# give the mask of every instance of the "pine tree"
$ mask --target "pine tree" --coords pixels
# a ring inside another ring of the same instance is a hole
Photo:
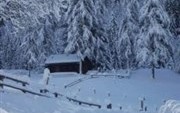
[[[180,9],[179,11],[180,7],[180,1],[178,0],[165,0],[165,6],[166,10],[171,18],[170,17],[171,21],[170,31],[176,36],[180,35],[180,20],[179,22],[180,18]]]
[[[127,13],[126,11],[127,16],[126,17],[123,21],[123,23],[119,34],[120,36],[119,40],[118,41],[120,47],[119,52],[119,57],[121,61],[121,67],[124,68],[128,69],[132,68],[135,64],[134,65],[135,59],[135,47],[134,43],[138,33],[139,33],[138,28],[139,30],[139,9],[138,11],[139,6],[138,2],[134,0],[132,0],[127,6]]]
[[[96,68],[102,69],[100,70],[102,71],[108,69],[113,69],[114,67],[107,66],[109,61],[108,56],[106,56],[110,53],[110,49],[108,48],[108,44],[110,46],[109,42],[111,41],[111,38],[109,33],[107,33],[110,29],[114,29],[109,27],[113,26],[112,20],[114,17],[111,15],[113,11],[109,13],[107,4],[112,1],[104,0],[97,0],[99,1],[95,1],[95,7],[96,11],[95,16],[97,18],[96,20],[96,24],[94,24],[93,31],[95,35],[96,41],[94,45],[93,43],[92,59],[94,63],[95,61]],[[115,19],[113,20],[116,21]],[[108,52],[109,50],[109,53]]]
[[[39,54],[38,49],[39,49],[37,43],[37,37],[33,37],[35,36],[33,31],[32,33],[30,33],[25,36],[23,41],[21,45],[20,46],[19,50],[21,54],[20,56],[21,60],[21,62],[24,68],[30,70],[36,67],[37,65],[37,55]]]
[[[107,31],[107,42],[103,44],[103,45],[105,49],[103,52],[105,54],[102,56],[103,60],[102,62],[105,62],[104,68],[111,70],[116,69],[120,68],[119,67],[118,62],[119,62],[117,56],[118,58],[117,53],[117,42],[116,44],[118,37],[118,30],[119,30],[117,22],[116,22],[114,14],[112,14],[111,19],[112,17],[111,22],[111,24],[108,30]]]
[[[91,56],[91,54],[94,49],[93,44],[97,43],[96,42],[96,37],[97,30],[96,32],[97,20],[95,16],[94,16],[96,13],[94,5],[94,1],[90,0],[91,1],[83,0],[73,0],[75,1],[71,1],[70,5],[66,14],[67,22],[68,26],[68,30],[67,41],[68,43],[65,49],[65,52],[68,53],[79,53],[80,56]]]
[[[55,38],[53,39],[55,39],[55,43],[54,43],[56,47],[57,53],[63,53],[66,45],[67,45],[66,38],[67,40],[67,28],[65,27],[61,27],[57,29],[56,29],[54,33]]]
[[[43,29],[42,33],[43,31],[43,37],[44,37],[43,41],[43,45],[44,51],[46,56],[49,56],[51,54],[57,54],[55,35],[54,33],[56,29],[57,21],[53,13],[50,13],[52,14],[46,16],[45,24],[44,24],[42,28]]]
[[[4,19],[0,18],[0,67],[1,69],[3,64],[2,63],[3,59],[2,55],[3,57],[3,50],[4,52],[3,45],[3,39],[4,35],[3,37],[5,31],[4,30],[5,22],[4,24]]]
[[[13,56],[15,55],[16,46],[16,42],[15,44],[16,37],[14,33],[15,32],[11,19],[8,19],[4,21],[2,18],[1,22],[0,31],[0,42],[1,40],[0,47],[0,54],[1,58],[0,56],[1,60],[0,58],[1,62],[0,60],[1,64],[0,62],[2,68],[11,68],[13,66],[14,62],[13,59],[17,56]]]
[[[175,65],[174,66],[174,70],[179,73],[180,73],[180,48],[179,50],[180,46],[180,39],[175,39],[173,43],[174,45],[174,61]]]
[[[169,26],[170,22],[169,18],[167,14],[164,10],[162,6],[160,5],[159,1],[155,0],[147,0],[146,4],[142,7],[141,12],[141,16],[140,20],[141,24],[141,28],[140,35],[138,41],[138,45],[139,49],[137,57],[141,66],[145,65],[144,64],[152,68],[152,78],[155,78],[155,72],[154,68],[160,68],[165,67],[169,64],[172,63],[172,47],[170,43],[170,40],[171,34],[169,30]]]
[[[67,40],[68,29],[68,25],[66,24],[65,15],[68,8],[68,4],[67,0],[63,0],[61,4],[60,10],[61,16],[60,20],[57,22],[57,26],[54,32],[54,37],[56,45],[57,51],[57,53],[64,53],[65,47],[67,46],[67,42],[66,38]]]
[[[175,71],[180,73],[180,49],[179,50],[180,46],[179,44],[180,42],[180,20],[179,22],[180,18],[180,1],[178,0],[167,0],[165,1],[165,5],[166,11],[167,11],[169,15],[171,20],[170,31],[173,33],[174,37],[173,46],[174,44],[174,64],[175,62],[174,69]]]
[[[133,60],[131,59],[132,55],[132,49],[133,45],[132,38],[130,35],[131,34],[129,33],[133,31],[130,31],[129,27],[127,19],[126,18],[123,22],[123,24],[121,30],[121,36],[118,41],[120,48],[119,53],[121,54],[119,54],[121,66],[121,68],[125,68],[123,69],[128,68],[129,70],[130,66],[130,60]]]

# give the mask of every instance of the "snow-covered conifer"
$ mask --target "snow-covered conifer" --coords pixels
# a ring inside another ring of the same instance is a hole
[[[12,68],[12,67],[14,63],[14,61],[12,61],[16,58],[15,54],[16,50],[16,39],[17,39],[15,34],[15,30],[13,25],[11,19],[6,19],[8,20],[1,19],[0,32],[0,55],[1,53],[0,57],[1,63],[2,68]]]
[[[140,65],[143,66],[148,66],[153,68],[156,67],[163,68],[161,67],[166,67],[167,65],[172,63],[172,47],[170,43],[171,38],[171,34],[169,30],[170,20],[167,14],[164,10],[162,6],[160,5],[159,1],[155,0],[147,0],[143,7],[141,9],[140,23],[141,27],[140,34],[137,40],[137,45],[138,49],[137,54],[137,60],[138,60]]]
[[[133,0],[127,5],[127,11],[126,13],[127,15],[123,21],[123,23],[119,32],[119,37],[118,41],[119,49],[119,54],[118,56],[120,60],[121,68],[128,68],[128,69],[134,66],[136,64],[132,64],[135,62],[135,44],[134,46],[135,40],[139,32],[138,29],[139,31],[139,5],[137,1]]]
[[[174,46],[175,44],[174,49],[174,70],[179,73],[180,73],[180,39],[175,39],[174,42]]]
[[[104,65],[106,69],[110,69],[110,70],[114,69],[118,69],[119,68],[118,63],[119,65],[119,62],[117,58],[118,57],[117,52],[117,42],[116,44],[118,37],[118,32],[119,28],[117,22],[116,22],[114,14],[112,14],[111,19],[111,24],[109,28],[106,33],[107,33],[107,42],[102,45],[104,48],[103,55],[102,57],[104,61],[101,62],[105,62],[105,65]]]
[[[66,16],[68,27],[67,43],[68,42],[66,49],[65,47],[65,52],[67,53],[71,53],[79,51],[82,56],[89,56],[91,52],[93,49],[93,45],[96,41],[96,36],[95,38],[96,32],[97,20],[95,16],[96,12],[94,5],[94,1],[90,0],[73,0],[75,1],[71,1],[67,12],[66,15]]]
[[[37,38],[33,37],[36,35],[32,34],[35,32],[31,32],[33,33],[30,33],[25,36],[23,41],[21,45],[20,46],[19,50],[17,50],[21,53],[19,57],[20,59],[21,57],[21,66],[22,64],[24,68],[29,69],[35,68],[37,63],[37,56],[39,53],[39,49],[41,48],[38,48],[37,42]]]
[[[179,22],[180,18],[180,9],[179,11],[180,7],[180,1],[178,0],[165,0],[165,8],[168,13],[170,17],[171,21],[170,31],[177,37],[179,34],[180,36],[180,20]]]

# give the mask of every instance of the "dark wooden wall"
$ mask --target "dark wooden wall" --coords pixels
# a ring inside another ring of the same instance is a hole
[[[82,63],[82,73],[84,74],[88,72],[89,70],[93,69],[93,65],[91,61],[86,57]]]
[[[79,69],[80,63],[76,62],[78,63],[74,63],[73,62],[69,63],[65,63],[51,64],[46,64],[45,66],[47,69],[48,67],[51,73],[58,72],[75,72],[79,73]],[[85,74],[86,73],[93,68],[93,66],[90,60],[86,57],[84,60],[83,62],[82,60],[82,73]]]
[[[79,63],[62,63],[60,64],[52,64],[46,65],[47,69],[48,67],[51,73],[56,72],[75,72],[79,73]]]

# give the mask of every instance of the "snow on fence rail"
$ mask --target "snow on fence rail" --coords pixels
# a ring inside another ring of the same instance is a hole
[[[3,86],[11,88],[22,91],[24,93],[29,93],[35,95],[44,97],[48,97],[49,99],[49,96],[38,93],[25,89],[13,86],[8,84],[2,83],[0,83],[0,87],[5,87]]]
[[[101,108],[101,105],[93,103],[83,101],[69,97],[64,95],[60,93],[54,92],[52,92],[46,89],[40,89],[40,92],[43,93],[48,93],[53,94],[55,98],[62,97],[63,97],[68,100],[79,104],[79,105],[83,105],[81,104],[85,105],[92,106],[96,107]]]
[[[64,86],[64,88],[70,87],[75,85],[79,83],[89,79],[98,78],[98,76],[86,76],[88,77],[84,77],[74,81]]]
[[[108,77],[115,76],[119,78],[130,78],[130,71],[128,70],[129,71],[126,70],[122,70],[124,71],[111,72],[99,73],[101,72],[93,73],[89,73],[89,75],[87,76],[74,81],[64,86],[64,88],[71,87],[79,83],[89,79],[98,78],[103,76],[104,77]]]
[[[130,76],[130,70],[116,70],[118,71],[113,70],[112,71],[102,72],[98,72],[91,75],[94,76],[105,76],[106,77],[111,76],[115,76],[119,78],[129,78]]]
[[[74,101],[73,102],[79,103],[79,105],[84,104],[85,105],[94,106],[100,108],[101,108],[101,105],[97,104],[91,103],[86,102],[75,99],[69,97],[65,97],[70,101]]]
[[[18,83],[21,83],[23,87],[24,86],[29,85],[29,83],[28,82],[17,79],[7,76],[3,75],[0,74],[0,80],[3,81],[4,79],[8,79],[14,81]]]

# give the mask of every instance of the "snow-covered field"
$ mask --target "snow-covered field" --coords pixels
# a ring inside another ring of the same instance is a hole
[[[25,87],[25,88],[32,91],[39,92],[40,89],[46,88],[51,92],[44,94],[50,96],[50,98],[36,96],[13,89],[5,87],[0,90],[0,113],[93,113],[138,113],[142,112],[151,113],[180,113],[180,75],[169,70],[156,70],[156,78],[154,81],[151,77],[151,71],[147,69],[140,69],[142,70],[132,71],[130,77],[131,78],[119,78],[116,76],[101,76],[93,78],[89,75],[79,75],[73,74],[65,75],[55,74],[50,77],[49,85],[46,86],[42,84],[43,74],[32,73],[31,79],[28,76],[28,72],[21,70],[1,70],[0,72],[9,76],[19,79],[24,80],[31,84]],[[68,100],[64,97],[55,98],[52,92],[57,92],[66,96],[82,101],[96,104],[101,105],[101,108],[85,105],[76,103]],[[18,84],[9,80],[3,80],[4,83],[12,84],[13,86],[22,87],[21,84]],[[107,109],[107,104],[112,104],[112,109]],[[80,82],[74,82],[78,84],[69,85],[69,84],[81,79]],[[141,111],[141,101],[143,101],[143,111]]]

